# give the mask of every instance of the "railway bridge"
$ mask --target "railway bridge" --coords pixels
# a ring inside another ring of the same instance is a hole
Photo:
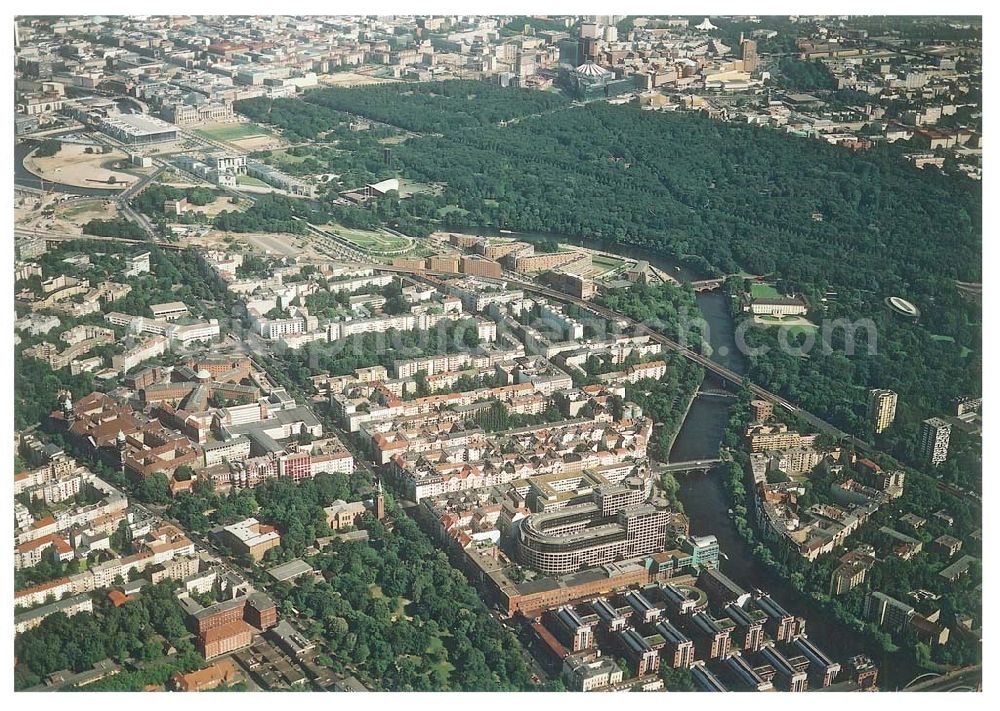
[[[708,458],[708,459],[673,462],[663,464],[656,467],[654,471],[659,473],[706,472],[711,469],[717,464],[723,461],[721,458]]]

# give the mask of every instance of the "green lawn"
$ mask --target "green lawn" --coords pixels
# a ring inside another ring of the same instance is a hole
[[[255,123],[235,123],[217,126],[207,129],[194,129],[194,133],[203,137],[216,140],[227,141],[236,140],[253,136],[266,135],[274,135],[271,131],[260,125]]]
[[[400,237],[385,232],[348,228],[338,224],[332,224],[330,230],[364,250],[375,252],[392,252],[405,249],[413,244],[412,242]]]
[[[61,211],[60,216],[66,218],[75,217],[84,213],[103,208],[103,200],[81,200],[76,202],[71,206],[65,208]]]
[[[433,637],[430,642],[426,650],[427,655],[435,656],[442,653],[445,648],[441,637]],[[440,669],[449,674],[455,669],[454,665],[450,662],[446,660],[431,663],[430,669]],[[441,636],[451,636],[446,631],[442,631]]]
[[[431,665],[431,669],[440,669],[449,674],[455,669],[454,665],[450,662],[445,660],[443,661],[437,662]]]
[[[267,164],[295,175],[294,167],[315,156],[300,156],[292,155],[283,150],[272,150],[272,155],[263,161]]]
[[[412,619],[406,613],[405,609],[412,601],[403,597],[396,598],[396,605],[393,614],[398,618]],[[375,599],[386,599],[386,596],[379,585],[372,583],[369,587],[370,594]]]
[[[239,175],[237,178],[237,184],[240,185],[269,188],[268,184],[254,177],[246,175]]]
[[[441,190],[438,186],[406,179],[400,179],[400,186],[399,191],[400,197],[407,197],[416,193],[440,194]]]
[[[437,214],[439,217],[443,217],[453,212],[459,212],[463,214],[468,214],[468,210],[464,209],[457,205],[450,204],[443,207],[437,209]]]
[[[613,271],[620,268],[625,264],[624,260],[608,257],[601,255],[594,255],[592,258],[592,264],[596,267],[601,269],[602,273]]]
[[[809,322],[803,322],[802,317],[798,316],[788,315],[779,317],[768,315],[755,316],[756,321],[764,325],[781,327],[787,331],[788,336],[793,338],[802,333],[813,333],[817,331],[819,327]]]
[[[750,290],[752,298],[756,299],[765,298],[778,298],[782,296],[774,286],[769,284],[755,283],[751,285]]]
[[[272,158],[275,163],[282,164],[297,164],[305,161],[310,156],[298,156],[289,154],[286,150],[276,150],[272,152],[271,160]]]

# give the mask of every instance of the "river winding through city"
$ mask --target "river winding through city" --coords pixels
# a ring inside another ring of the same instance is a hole
[[[863,651],[861,642],[855,633],[815,612],[789,582],[772,574],[755,561],[751,547],[739,536],[731,516],[729,499],[720,476],[711,472],[677,476],[680,482],[679,497],[690,520],[691,533],[695,535],[715,535],[725,556],[721,563],[721,570],[747,590],[758,588],[766,591],[792,614],[807,618],[806,632],[812,640],[834,658],[843,663],[850,657]],[[724,385],[709,374],[703,383],[677,435],[669,457],[674,462],[714,458],[718,455],[733,399],[703,393],[724,391]],[[708,329],[707,336],[713,360],[741,374],[747,371],[747,362],[736,344],[734,324],[727,297],[720,291],[698,293],[696,299]],[[555,234],[510,234],[515,238],[542,237],[610,252],[625,257],[644,261],[683,282],[709,278],[647,249]],[[882,667],[883,682],[902,685],[911,675],[908,670]]]

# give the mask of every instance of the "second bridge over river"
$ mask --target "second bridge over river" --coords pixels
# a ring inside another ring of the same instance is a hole
[[[721,458],[708,458],[706,459],[655,464],[652,468],[653,473],[672,473],[696,471],[704,472],[712,468],[717,464],[723,461]]]

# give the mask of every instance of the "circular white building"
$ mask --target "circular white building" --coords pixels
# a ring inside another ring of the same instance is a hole
[[[919,309],[912,303],[898,296],[890,296],[884,300],[891,310],[900,315],[910,318],[918,318],[920,314]]]

